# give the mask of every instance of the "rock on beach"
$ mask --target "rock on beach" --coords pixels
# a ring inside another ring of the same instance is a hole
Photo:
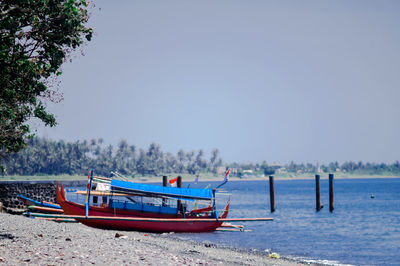
[[[0,213],[0,265],[83,265],[97,264],[102,265],[183,265],[299,265],[301,264],[290,260],[269,258],[268,254],[253,253],[226,248],[219,248],[213,245],[206,245],[189,241],[173,239],[167,234],[158,234],[95,229],[78,223],[59,223],[35,218],[28,218],[23,216]]]

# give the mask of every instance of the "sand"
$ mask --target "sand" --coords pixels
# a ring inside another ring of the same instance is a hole
[[[0,264],[9,265],[89,265],[93,264],[102,265],[183,265],[300,265],[300,263],[284,258],[278,259],[270,258],[268,253],[250,252],[220,247],[207,243],[200,243],[172,238],[170,234],[158,234],[95,229],[78,223],[60,223],[4,213],[0,213]],[[301,265],[305,265],[304,261]]]

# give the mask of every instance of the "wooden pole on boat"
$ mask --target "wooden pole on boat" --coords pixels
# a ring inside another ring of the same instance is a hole
[[[275,211],[275,202],[274,185],[274,178],[273,176],[269,176],[269,183],[270,199],[270,207],[271,213]]]
[[[166,187],[168,186],[168,181],[167,176],[163,176],[163,186]],[[162,203],[163,206],[165,206],[167,202],[167,199],[163,198]]]
[[[321,204],[320,195],[320,175],[315,175],[316,187],[316,207],[317,213],[322,208]]]
[[[333,212],[334,208],[334,191],[333,184],[334,176],[333,174],[329,174],[329,208],[330,212]]]
[[[89,211],[90,195],[91,189],[93,177],[93,170],[92,168],[90,174],[90,178],[88,192],[86,199],[86,203],[85,210],[86,217],[90,216],[89,215]]]
[[[218,212],[216,208],[216,195],[215,197],[216,190],[214,187],[212,190],[212,209],[214,213],[215,218],[218,220]]]
[[[182,178],[183,177],[179,176],[177,178],[177,187],[180,188],[182,187]],[[178,211],[181,212],[182,210],[182,205],[181,200],[178,200],[177,203]]]

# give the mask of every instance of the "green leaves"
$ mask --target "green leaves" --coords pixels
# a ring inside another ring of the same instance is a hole
[[[53,75],[58,76],[62,74],[60,68],[67,55],[82,44],[86,40],[91,40],[93,29],[84,26],[88,19],[87,2],[78,0],[20,0],[18,1],[0,1],[0,123],[0,157],[11,151],[17,151],[25,146],[30,130],[28,124],[29,119],[34,117],[39,119],[46,125],[52,126],[56,125],[55,117],[46,111],[44,101],[49,100],[48,88],[45,84],[46,79]]]
[[[47,125],[54,126],[56,125],[56,121],[54,115],[50,114],[46,112],[45,108],[41,102],[39,102],[39,104],[35,107],[34,112],[34,116],[42,120],[45,124],[47,127]]]

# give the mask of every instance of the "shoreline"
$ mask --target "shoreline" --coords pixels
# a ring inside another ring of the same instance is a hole
[[[9,182],[32,181],[39,181],[43,182],[50,181],[82,181],[87,180],[87,176],[68,176],[63,175],[59,176],[27,176],[5,177],[0,177],[0,182]],[[347,175],[337,173],[333,174],[335,179],[379,179],[384,178],[391,179],[400,178],[400,176],[393,176],[371,175]],[[283,181],[302,180],[314,180],[315,176],[306,175],[296,176],[287,176],[273,175],[275,180]],[[162,179],[161,175],[156,177],[136,177],[129,180],[133,182],[144,183],[155,183],[159,182],[162,183]],[[268,175],[264,177],[250,177],[246,178],[230,177],[228,181],[239,181],[243,182],[248,181],[269,181]],[[208,175],[202,176],[200,174],[199,182],[209,182],[218,181],[222,182],[224,178],[223,176],[212,176]],[[196,176],[192,175],[185,174],[181,176],[183,182],[194,182]],[[322,180],[328,179],[328,173],[320,174]],[[170,179],[177,176],[178,174],[168,175],[168,179]]]
[[[386,178],[391,179],[400,178],[399,176],[335,176],[334,179],[380,179],[380,178],[384,179]],[[290,177],[274,176],[274,180],[284,181],[303,180],[313,180],[316,178],[313,176],[306,176]],[[230,177],[228,181],[238,181],[242,182],[251,181],[267,181],[270,179],[267,177],[256,177],[246,178]],[[143,182],[162,182],[159,177],[142,177],[137,179],[133,179],[132,181]],[[207,177],[203,178],[199,178],[199,182],[215,181],[215,182],[219,181],[223,182],[223,177]],[[183,179],[183,182],[193,182],[195,178],[194,176],[192,179],[187,180]],[[321,176],[320,180],[329,180],[328,176]]]
[[[88,227],[79,223],[58,223],[40,219],[14,215],[4,213],[0,213],[0,264],[4,263],[8,265],[33,264],[71,265],[82,264],[109,264],[114,265],[119,264],[178,265],[182,264],[195,265],[277,265],[286,266],[310,264],[306,262],[298,262],[288,258],[270,258],[269,254],[258,251],[248,251],[227,247],[222,247],[209,243],[200,243],[190,240],[185,240],[173,238],[168,233],[160,234],[129,231],[102,230]],[[118,233],[121,237],[116,237]]]
[[[343,179],[383,179],[387,178],[392,179],[400,178],[399,176],[366,176],[368,177],[362,176],[336,176],[333,178],[342,180]],[[290,177],[274,176],[274,181],[284,181],[307,180],[313,180],[316,178],[312,176],[302,176]],[[158,182],[162,183],[162,178],[158,177],[139,177],[131,180],[132,182],[143,183],[158,183]],[[246,178],[230,177],[228,181],[237,181],[241,182],[252,181],[269,181],[269,177],[256,177]],[[198,182],[223,182],[223,177],[206,177],[202,178],[200,177]],[[187,178],[182,178],[182,182],[190,183],[195,181],[195,176]],[[320,180],[329,180],[328,175],[326,176],[321,176]],[[168,177],[171,178],[173,177]]]

